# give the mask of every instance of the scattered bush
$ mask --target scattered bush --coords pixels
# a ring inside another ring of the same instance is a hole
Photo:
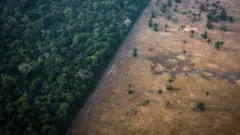
[[[183,1],[181,0],[175,0],[176,3],[181,3]]]
[[[133,94],[133,90],[128,90],[128,94]]]
[[[235,22],[235,18],[233,16],[229,16],[228,19],[230,22]]]
[[[172,18],[172,14],[168,14],[170,15],[167,15],[167,20],[171,20]]]
[[[138,55],[137,48],[134,48],[133,51],[133,57],[137,57]]]
[[[170,101],[166,101],[165,100],[164,105],[165,108],[169,108],[170,104]]]
[[[211,40],[211,38],[208,38],[207,42],[208,42],[209,45],[212,41]]]
[[[209,95],[211,94],[208,92],[206,92],[207,97]]]
[[[168,79],[168,82],[171,83],[175,81],[175,79],[171,77],[172,78]]]
[[[151,10],[151,18],[156,18],[156,12],[153,10]]]
[[[165,30],[167,33],[167,28],[170,26],[167,24],[165,24]]]
[[[158,30],[158,28],[159,24],[155,22],[154,22],[153,26],[153,30],[157,32]]]
[[[185,50],[183,50],[183,54],[186,54],[187,51]]]
[[[206,31],[202,34],[201,33],[201,37],[204,39],[207,39],[208,37],[208,32]]]
[[[172,0],[168,0],[167,2],[167,6],[170,7],[172,7]]]
[[[195,30],[191,30],[190,33],[191,31],[191,37],[192,39],[195,32]]]
[[[148,26],[151,27],[153,26],[153,22],[151,17],[148,21]]]
[[[224,43],[224,41],[219,41],[215,42],[215,47],[218,51],[220,48]]]
[[[195,102],[191,104],[191,109],[195,111],[204,111],[205,109],[205,104],[203,102],[199,101],[197,102]]]
[[[225,25],[221,25],[220,28],[221,31],[227,31],[228,29],[229,28]]]
[[[157,93],[160,95],[164,92],[162,91],[164,90],[158,89]]]
[[[183,43],[186,44],[187,44],[187,40],[183,40]]]
[[[151,101],[152,100],[146,100],[142,102],[141,105],[141,106],[145,106],[149,104]]]
[[[206,25],[208,29],[213,29],[213,24],[210,22],[208,22],[207,25]]]
[[[160,11],[163,13],[166,13],[167,11],[167,5],[165,3],[161,3],[160,7]]]
[[[168,90],[173,90],[173,87],[171,85],[167,85],[166,88]]]
[[[181,26],[182,31],[185,27],[185,25],[181,25]]]

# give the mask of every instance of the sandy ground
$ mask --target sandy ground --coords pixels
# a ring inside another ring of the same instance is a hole
[[[72,128],[71,134],[74,135],[194,135],[240,135],[240,51],[240,41],[239,37],[240,33],[239,21],[232,23],[223,22],[216,24],[215,30],[207,30],[206,27],[206,13],[202,13],[201,21],[196,22],[192,24],[187,16],[174,12],[175,21],[168,21],[163,15],[159,14],[153,21],[160,23],[158,33],[148,27],[148,20],[151,10],[155,9],[159,13],[159,6],[155,6],[156,1],[152,0],[150,5],[146,8],[124,43],[117,53],[112,63],[102,78],[98,86],[79,114]],[[229,14],[240,20],[240,1],[236,0],[221,0],[221,5],[227,8]],[[198,12],[199,3],[206,0],[199,0],[198,4],[190,0],[185,0],[179,6],[180,11],[186,11],[190,10]],[[203,113],[190,110],[190,105],[197,101],[201,101],[205,103],[206,109]],[[205,41],[200,36],[204,31],[208,31],[209,35],[213,42],[209,44]],[[172,84],[175,89],[170,91],[166,90],[167,80],[172,77],[176,78]],[[223,39],[225,43],[219,51],[214,48],[214,42]],[[220,24],[228,25],[229,31],[223,32],[219,31]],[[139,57],[132,57],[133,48],[137,48],[139,53]],[[133,94],[128,94],[128,85],[133,83]],[[190,30],[195,29],[194,37],[190,39]],[[147,100],[151,102],[143,106],[142,103]],[[169,25],[167,32],[164,29],[165,24]],[[158,89],[164,90],[162,94],[157,93]],[[170,103],[168,107],[164,107],[167,100]],[[182,31],[181,27],[182,23],[186,26]],[[185,45],[183,40],[188,41]],[[186,53],[182,53],[185,49]],[[205,94],[209,91],[209,95]],[[193,5],[195,8],[191,9]]]

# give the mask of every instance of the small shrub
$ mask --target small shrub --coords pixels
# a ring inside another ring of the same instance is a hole
[[[186,54],[187,51],[185,50],[183,50],[183,54]]]
[[[230,22],[235,22],[235,18],[233,16],[229,16],[228,19]]]
[[[160,11],[163,13],[166,13],[167,11],[167,5],[165,3],[161,3],[160,7]]]
[[[201,33],[201,37],[204,39],[207,39],[208,37],[208,32],[206,31],[202,34]]]
[[[181,0],[175,0],[176,3],[181,3],[183,1]]]
[[[171,83],[175,81],[175,79],[171,77],[172,78],[168,79],[168,82]]]
[[[159,24],[155,22],[154,22],[153,26],[153,30],[157,32],[158,30],[158,28]]]
[[[151,17],[148,21],[148,26],[151,27],[153,26],[153,22]]]
[[[167,20],[171,20],[172,19],[172,15],[170,14],[168,15],[167,16]]]
[[[195,111],[204,111],[205,109],[205,104],[203,102],[199,101],[197,102],[195,102],[191,104],[191,109]]]
[[[208,92],[206,92],[207,97],[209,95],[211,94]]]
[[[164,103],[164,107],[167,108],[169,108],[170,104],[170,102],[169,101],[165,101]]]
[[[186,44],[187,44],[187,40],[183,40],[183,43]]]
[[[191,36],[193,39],[193,36],[195,32],[194,30],[189,31],[191,32]]]
[[[178,5],[175,5],[174,11],[177,12],[178,12]]]
[[[209,45],[212,41],[211,40],[211,38],[208,38],[207,42],[208,42]]]
[[[207,25],[206,25],[208,29],[213,29],[213,24],[210,22],[208,22]]]
[[[173,87],[171,85],[167,85],[166,88],[168,90],[173,90]]]
[[[219,41],[215,42],[215,47],[218,51],[220,48],[224,43],[224,41]]]
[[[156,18],[156,13],[153,9],[151,12],[151,18]]]
[[[162,91],[164,90],[158,89],[157,93],[160,95],[164,92]]]
[[[165,30],[167,33],[167,28],[170,26],[167,24],[165,24]]]
[[[172,0],[168,0],[167,2],[167,6],[170,7],[172,7]]]
[[[185,11],[180,13],[182,13],[182,15],[187,15],[187,12]]]
[[[185,27],[185,25],[181,25],[181,26],[182,31]]]
[[[128,90],[128,94],[133,94],[133,90]]]
[[[142,102],[141,105],[141,106],[145,106],[149,104],[151,101],[152,100],[146,100]]]
[[[137,57],[138,55],[137,48],[134,48],[133,51],[133,57]]]
[[[228,27],[225,25],[221,25],[220,28],[221,31],[227,31]]]

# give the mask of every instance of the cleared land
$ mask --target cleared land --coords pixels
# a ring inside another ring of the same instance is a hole
[[[214,23],[214,29],[210,30],[206,28],[207,19],[206,17],[207,13],[203,12],[199,21],[192,23],[187,15],[175,12],[172,12],[173,19],[168,20],[165,14],[160,13],[159,5],[153,0],[141,16],[117,54],[113,62],[103,77],[96,91],[86,104],[80,113],[72,130],[72,135],[174,135],[216,135],[239,135],[240,133],[240,61],[240,41],[239,37],[240,33],[239,21],[240,13],[239,8],[240,0],[222,0],[220,4],[225,7],[229,15],[234,16],[237,21],[233,23],[227,22],[222,22]],[[199,5],[207,1],[201,0],[197,3],[191,0],[185,0],[177,6],[180,11],[186,11],[199,12]],[[151,15],[152,10],[156,11],[158,15],[153,21],[159,23],[159,31],[156,32],[148,26],[148,20]],[[202,112],[191,110],[191,104],[201,100],[205,105],[205,110]],[[213,42],[208,44],[200,35],[206,31]],[[224,40],[224,45],[218,50],[214,47],[215,41]],[[172,83],[173,90],[167,90],[166,87],[170,78],[175,78]],[[219,31],[220,25],[228,25],[228,31]],[[138,52],[138,57],[133,57],[133,48],[137,48]],[[190,37],[192,29],[195,31],[193,38]],[[165,30],[165,24],[169,24],[166,32]],[[176,4],[173,2],[172,10]],[[129,94],[129,89],[134,93]],[[160,88],[163,93],[158,93]],[[127,87],[132,84],[131,88]],[[183,24],[185,28],[181,28]]]

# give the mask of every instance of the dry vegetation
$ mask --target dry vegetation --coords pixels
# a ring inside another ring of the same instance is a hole
[[[115,60],[106,73],[96,91],[83,109],[72,130],[72,135],[177,135],[191,135],[195,134],[208,135],[240,135],[240,64],[240,41],[238,37],[240,34],[240,29],[238,20],[240,16],[239,6],[240,1],[236,0],[221,0],[220,5],[224,7],[229,15],[234,17],[237,21],[236,22],[226,21],[210,22],[207,18],[208,11],[199,11],[200,5],[210,3],[209,10],[211,10],[213,1],[197,0],[199,1],[185,0],[178,4],[172,1],[172,7],[166,8],[171,11],[162,10],[162,3],[167,1],[160,0],[158,1],[152,0],[150,5],[146,8],[144,12],[116,56]],[[208,29],[209,22],[213,25],[213,29]]]

